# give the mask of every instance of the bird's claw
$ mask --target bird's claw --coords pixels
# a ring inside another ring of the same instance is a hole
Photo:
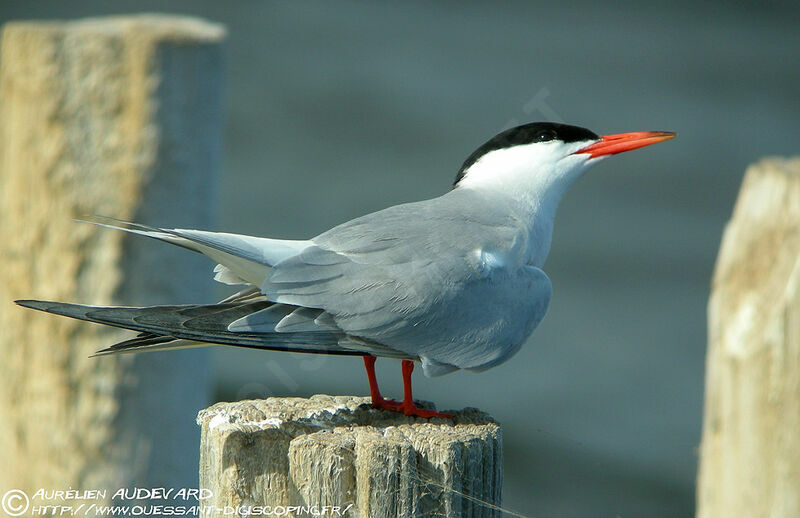
[[[418,407],[412,402],[409,405],[404,402],[402,405],[402,411],[405,415],[426,418],[438,417],[445,418],[451,418],[454,416],[448,413],[438,412],[434,410],[425,409]]]
[[[376,408],[401,413],[405,415],[426,418],[438,417],[447,418],[453,418],[452,414],[417,407],[413,401],[404,401],[400,402],[395,400],[380,398],[382,399],[372,401],[372,406]]]
[[[376,408],[396,412],[402,412],[401,405],[402,407],[402,403],[394,400],[381,398],[377,399],[373,398],[372,402],[372,406]]]

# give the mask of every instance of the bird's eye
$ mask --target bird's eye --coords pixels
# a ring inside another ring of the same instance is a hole
[[[537,142],[545,142],[550,141],[556,139],[556,133],[552,130],[542,130],[537,132],[533,139]]]

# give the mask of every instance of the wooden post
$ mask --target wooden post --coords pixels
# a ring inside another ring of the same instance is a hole
[[[502,476],[502,443],[500,427],[491,417],[475,409],[466,409],[456,413],[452,421],[439,418],[419,419],[374,409],[369,404],[369,398],[317,395],[310,398],[278,398],[217,404],[201,412],[197,420],[202,430],[200,472],[200,486],[214,495],[202,504],[216,508],[218,516],[224,516],[226,507],[237,515],[246,515],[248,506],[269,506],[275,514],[292,511],[288,516],[311,516],[308,511],[327,509],[327,516],[396,517],[428,516],[489,517],[500,516]]]
[[[768,517],[787,518],[800,516],[800,159],[764,159],[747,171],[732,218],[725,231],[714,277],[709,309],[709,346],[707,358],[706,395],[698,491],[698,518]]]
[[[192,422],[197,409],[208,404],[210,388],[207,357],[200,351],[88,359],[90,353],[132,333],[25,310],[11,303],[15,298],[37,298],[95,304],[144,304],[210,300],[209,264],[191,254],[145,239],[69,220],[94,213],[162,225],[210,226],[220,152],[221,120],[220,107],[222,27],[194,19],[166,16],[132,16],[67,22],[13,22],[3,28],[0,61],[0,330],[0,488],[82,490],[141,486],[194,487],[196,483],[196,430]]]

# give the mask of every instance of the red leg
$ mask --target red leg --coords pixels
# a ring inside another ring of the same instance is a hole
[[[373,407],[393,411],[400,411],[400,403],[392,400],[387,400],[382,397],[378,386],[374,368],[377,357],[366,355],[363,358],[367,374],[372,402]]]
[[[363,356],[364,363],[366,368],[370,391],[370,394],[372,399],[373,405],[378,401],[383,399],[380,393],[375,373],[374,366],[376,359],[374,356]]]
[[[411,376],[413,372],[414,368],[413,361],[409,360],[402,360],[402,365],[401,367],[402,371],[403,383],[404,397],[403,402],[405,407],[409,401],[413,407],[413,400],[411,382]]]
[[[397,412],[401,412],[407,415],[427,418],[432,417],[440,417],[451,418],[452,414],[442,413],[431,410],[423,409],[419,408],[414,404],[411,387],[411,377],[414,367],[413,360],[402,360],[402,371],[404,386],[404,399],[402,403],[385,399],[381,396],[377,382],[374,367],[376,360],[374,356],[365,355],[363,358],[369,383],[372,402],[372,406],[376,408]]]
[[[436,412],[437,411],[419,408],[414,404],[411,385],[411,377],[414,367],[413,361],[409,360],[402,360],[402,371],[404,386],[404,399],[401,405],[402,411],[405,415],[415,416],[427,418],[432,417],[440,417],[451,418],[452,414]]]

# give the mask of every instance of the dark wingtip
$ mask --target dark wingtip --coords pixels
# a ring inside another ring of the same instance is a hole
[[[49,301],[45,301],[30,299],[20,299],[13,302],[22,307],[43,311],[48,311],[48,309],[51,305],[53,303]]]

